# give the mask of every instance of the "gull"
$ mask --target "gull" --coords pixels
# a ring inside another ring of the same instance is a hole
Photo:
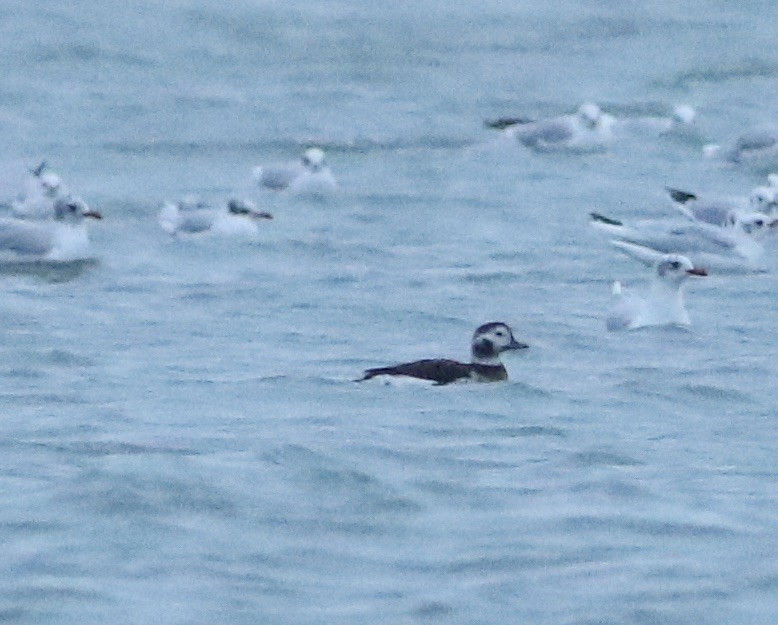
[[[11,203],[11,210],[15,217],[32,219],[51,218],[55,217],[55,204],[58,199],[67,197],[69,193],[59,175],[49,169],[47,163],[44,161],[31,171],[24,184],[24,190]]]
[[[559,151],[582,152],[602,150],[610,139],[615,118],[603,112],[597,104],[585,103],[573,114],[533,121],[520,118],[506,118],[492,122],[487,122],[487,126],[500,129],[527,147],[539,152]]]
[[[510,327],[503,322],[491,322],[482,325],[475,330],[471,343],[472,362],[466,363],[445,359],[426,359],[392,366],[367,369],[359,382],[379,376],[401,376],[434,382],[438,386],[460,381],[494,382],[508,380],[507,372],[500,359],[500,354],[506,351],[529,348],[529,346],[516,340]]]
[[[261,187],[276,191],[288,191],[295,194],[308,195],[327,195],[337,190],[337,183],[330,169],[325,163],[325,155],[323,150],[315,146],[306,150],[299,161],[284,163],[278,163],[255,167],[252,171],[252,176],[255,182]]]
[[[658,326],[675,325],[686,326],[690,325],[690,319],[684,303],[683,285],[690,276],[707,276],[706,270],[695,266],[687,257],[677,254],[666,254],[660,256],[654,266],[654,274],[648,292],[642,295],[632,293],[624,290],[620,282],[615,282],[613,286],[613,294],[616,300],[606,318],[606,328],[610,331],[640,328],[650,326]]]
[[[691,219],[719,226],[734,225],[738,215],[748,212],[770,215],[778,211],[778,190],[769,186],[757,186],[752,190],[747,198],[719,197],[712,197],[700,196],[695,193],[673,188],[666,188],[673,202],[673,207],[686,216]]]
[[[694,108],[688,105],[679,105],[674,107],[670,115],[623,117],[616,117],[613,126],[614,134],[622,134],[640,136],[662,136],[680,130],[689,128],[693,124],[696,117],[696,112]]]
[[[717,144],[708,144],[703,147],[703,153],[706,157],[720,160],[733,164],[749,165],[757,168],[773,166],[778,162],[778,127],[764,127],[742,134],[724,146]]]
[[[202,233],[207,232],[218,235],[232,236],[252,236],[258,233],[258,220],[269,220],[273,218],[270,213],[259,211],[253,203],[247,200],[229,199],[225,207],[215,208],[192,196],[187,196],[176,204],[171,202],[164,203],[158,215],[158,223],[165,232],[172,235]]]
[[[746,273],[767,271],[762,262],[764,247],[757,239],[778,226],[778,220],[759,213],[734,215],[732,223],[726,228],[701,222],[679,219],[645,220],[630,226],[597,213],[591,213],[591,225],[596,229],[612,237],[611,244],[632,257],[647,264],[655,264],[661,254],[675,253],[685,255],[695,266],[702,265],[718,273]]]
[[[85,220],[89,218],[102,219],[101,213],[92,210],[79,198],[57,199],[54,208],[54,219],[42,221],[33,221],[14,218],[0,218],[0,253],[12,259],[63,261],[69,261],[89,258],[89,240]]]

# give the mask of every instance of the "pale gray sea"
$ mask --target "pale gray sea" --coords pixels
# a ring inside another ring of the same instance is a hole
[[[773,624],[778,618],[777,274],[712,276],[687,285],[691,328],[608,333],[603,323],[614,278],[640,286],[648,271],[615,251],[586,224],[591,210],[626,219],[670,215],[664,186],[743,196],[768,172],[703,160],[701,146],[778,120],[778,28],[773,0],[502,2],[461,0],[379,4],[356,1],[143,0],[125,3],[4,0],[0,8],[0,190],[5,200],[18,193],[25,170],[44,160],[105,219],[90,225],[96,261],[57,268],[1,267],[0,358],[0,622],[26,624],[396,624],[699,625]],[[693,133],[618,145],[602,155],[535,154],[483,127],[484,120],[507,115],[536,117],[570,112],[586,100],[615,113],[655,113],[686,103],[699,111]],[[507,321],[531,349],[505,357],[509,383],[430,387],[353,382],[365,368],[426,357],[467,358],[473,328],[493,320]],[[238,192],[275,215],[256,240],[170,237],[156,225],[159,205],[189,193],[216,200]],[[261,191],[250,183],[253,165],[296,157],[310,144],[325,149],[340,192],[320,200]],[[777,269],[778,244],[767,259]]]

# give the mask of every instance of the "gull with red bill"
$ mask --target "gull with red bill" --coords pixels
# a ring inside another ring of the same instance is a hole
[[[54,208],[54,219],[34,221],[12,218],[0,219],[0,254],[7,260],[26,260],[69,261],[87,259],[91,257],[88,233],[86,226],[86,219],[102,219],[102,214],[91,209],[80,199],[71,197],[67,199],[57,199]]]
[[[641,295],[625,292],[620,282],[615,282],[613,286],[613,294],[616,300],[606,319],[606,326],[609,331],[640,328],[650,326],[688,326],[691,322],[684,303],[683,285],[688,278],[694,276],[707,276],[707,271],[700,267],[695,267],[689,259],[679,254],[667,254],[661,256],[655,267],[655,272],[647,293]]]

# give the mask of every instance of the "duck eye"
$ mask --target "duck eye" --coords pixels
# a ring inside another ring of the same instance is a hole
[[[763,220],[760,219],[755,221],[755,225],[759,227],[762,227],[764,224]]]
[[[680,262],[678,261],[675,261],[671,262],[671,268],[674,269],[679,269],[680,267]]]

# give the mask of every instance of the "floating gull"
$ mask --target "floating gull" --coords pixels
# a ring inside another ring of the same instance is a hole
[[[69,193],[64,185],[60,176],[49,169],[45,161],[31,171],[24,184],[24,190],[11,203],[11,210],[15,217],[32,219],[51,218],[55,217],[55,204],[58,199],[67,197]]]
[[[575,114],[567,115],[535,121],[530,121],[520,118],[513,118],[487,122],[487,126],[500,129],[527,147],[539,152],[558,151],[585,152],[602,150],[611,138],[614,118],[602,112],[598,105],[591,103],[581,104]]]
[[[252,202],[245,200],[230,199],[224,208],[215,208],[193,197],[189,196],[176,204],[169,202],[164,203],[158,215],[158,223],[165,232],[172,235],[202,233],[207,232],[218,235],[231,236],[255,236],[258,232],[258,221],[272,219],[272,215],[266,212],[259,211]]]
[[[85,218],[102,219],[100,213],[92,210],[80,199],[57,199],[54,209],[55,219],[43,221],[31,221],[14,218],[0,219],[0,251],[12,259],[63,261],[79,260],[89,258],[89,241]]]
[[[483,325],[476,329],[471,342],[472,362],[466,363],[445,359],[428,359],[392,366],[369,369],[364,372],[364,376],[360,381],[366,380],[379,376],[401,376],[434,382],[438,385],[443,385],[458,381],[493,382],[507,380],[507,372],[500,359],[500,354],[506,351],[528,348],[526,344],[517,341],[514,337],[511,329],[506,323],[492,322]]]
[[[629,117],[617,117],[612,125],[614,134],[640,137],[645,136],[656,137],[687,129],[692,125],[696,117],[696,112],[693,107],[686,105],[680,105],[675,107],[670,115],[652,115]]]
[[[765,127],[741,135],[726,145],[710,144],[703,147],[703,152],[706,157],[721,160],[728,163],[745,165],[755,168],[770,168],[775,166],[778,161],[778,127]]]
[[[675,219],[663,220],[644,220],[631,226],[596,213],[592,213],[592,227],[612,237],[611,243],[626,254],[646,264],[655,264],[661,254],[675,253],[685,256],[695,265],[707,266],[710,270],[719,273],[749,273],[766,271],[763,261],[765,247],[756,239],[778,227],[778,220],[759,213],[734,216],[733,222],[727,227],[721,227],[701,222]]]
[[[595,151],[604,149],[613,139],[632,137],[656,137],[691,127],[696,116],[695,110],[690,106],[684,105],[676,106],[670,115],[618,117],[602,112],[598,105],[589,103],[580,106],[576,114],[535,121],[520,117],[507,117],[485,122],[486,127],[503,131],[506,135],[517,139],[526,146],[538,151]]]
[[[606,326],[609,331],[639,328],[649,326],[680,325],[686,326],[691,323],[685,306],[682,286],[689,276],[706,276],[708,272],[696,266],[685,256],[677,254],[665,254],[658,257],[655,265],[655,272],[647,293],[642,296],[624,291],[620,282],[614,283],[613,290],[616,301],[606,319]]]
[[[778,211],[778,190],[768,186],[758,186],[753,189],[747,198],[721,197],[708,197],[674,188],[666,188],[673,202],[673,206],[680,212],[691,219],[719,226],[734,225],[737,216],[749,212],[770,215]]]
[[[319,148],[309,148],[303,154],[299,161],[258,166],[253,169],[252,176],[258,185],[268,189],[306,195],[327,195],[337,190],[337,184],[331,170],[325,163],[325,153]]]

